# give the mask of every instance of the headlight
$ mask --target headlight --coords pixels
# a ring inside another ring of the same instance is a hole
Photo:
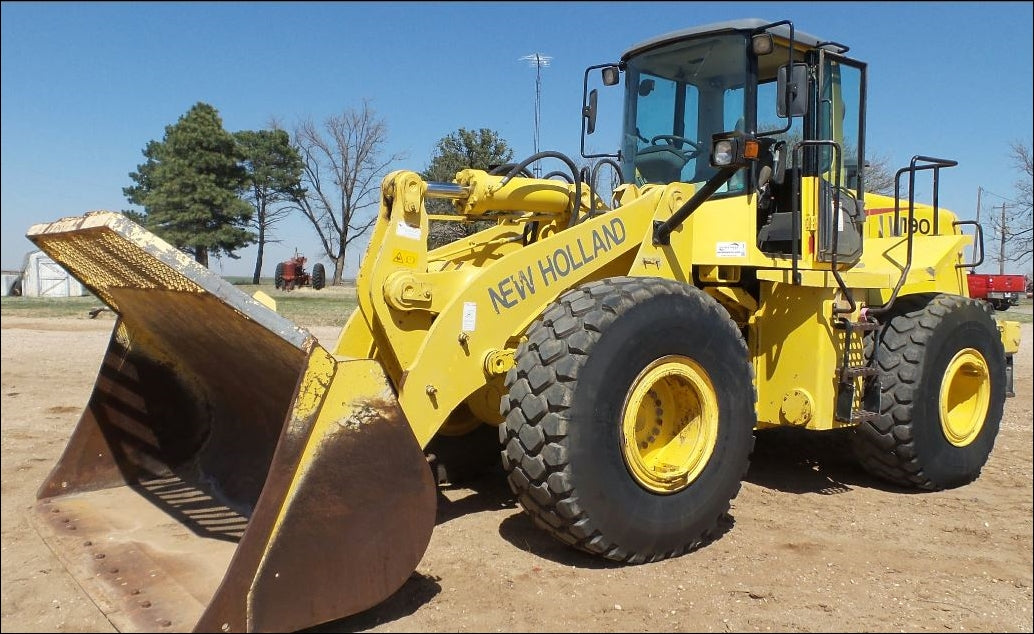
[[[733,141],[728,139],[724,139],[715,142],[712,155],[713,157],[712,161],[713,165],[721,167],[732,164],[736,159],[735,146]]]

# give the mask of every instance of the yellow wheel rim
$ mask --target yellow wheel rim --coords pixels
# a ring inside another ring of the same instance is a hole
[[[984,357],[975,349],[967,348],[958,352],[948,365],[940,387],[939,403],[941,426],[946,439],[955,446],[962,447],[969,445],[979,434],[984,424],[988,410],[990,398],[989,370]]]
[[[718,405],[713,385],[708,375],[699,364],[686,356],[672,355],[656,360],[643,370],[635,380],[624,405],[622,417],[622,450],[628,469],[639,484],[651,491],[664,494],[675,493],[689,486],[702,471],[713,453],[718,433]]]

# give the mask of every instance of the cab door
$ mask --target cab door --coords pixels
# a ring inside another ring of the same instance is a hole
[[[816,126],[817,138],[829,142],[816,148],[819,162],[819,206],[816,257],[819,261],[845,263],[857,262],[862,250],[862,237],[865,218],[864,202],[864,142],[866,69],[864,65],[821,48],[818,62]]]

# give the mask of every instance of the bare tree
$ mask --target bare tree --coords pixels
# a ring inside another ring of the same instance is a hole
[[[1022,174],[1015,184],[1016,196],[1011,207],[1007,206],[1007,224],[1006,229],[1007,259],[1018,263],[1030,261],[1032,257],[1032,230],[1034,226],[1032,219],[1032,166],[1031,147],[1018,141],[1012,144],[1010,148],[1013,165]]]
[[[876,154],[866,157],[865,174],[865,191],[889,195],[893,195],[895,184],[895,171],[889,168],[889,158]],[[907,189],[907,180],[902,183],[903,187]]]
[[[387,141],[387,126],[376,115],[367,100],[360,109],[349,109],[338,115],[330,116],[319,126],[307,119],[295,128],[294,141],[303,162],[302,175],[302,188],[293,203],[311,222],[329,259],[334,262],[334,272],[331,284],[341,284],[347,248],[367,232],[376,220],[376,214],[367,211],[378,204],[381,179],[391,164],[405,157],[401,154],[392,154],[384,159],[384,146]]]
[[[1030,148],[1023,143],[1015,142],[1010,146],[1010,156],[1014,166],[1021,174],[1015,185],[1015,199],[1007,200],[991,207],[990,220],[992,231],[992,243],[997,243],[998,251],[999,272],[1004,273],[1006,262],[1022,263],[1030,261],[1032,256],[1032,165]]]

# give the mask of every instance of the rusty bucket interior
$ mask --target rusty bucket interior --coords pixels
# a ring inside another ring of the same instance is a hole
[[[312,336],[121,215],[98,212],[31,228],[28,236],[119,315],[90,398],[62,456],[38,492],[32,520],[43,539],[119,631],[290,631],[347,616],[374,606],[402,586],[421,559],[435,521],[435,491],[430,469],[377,361],[335,359]]]

